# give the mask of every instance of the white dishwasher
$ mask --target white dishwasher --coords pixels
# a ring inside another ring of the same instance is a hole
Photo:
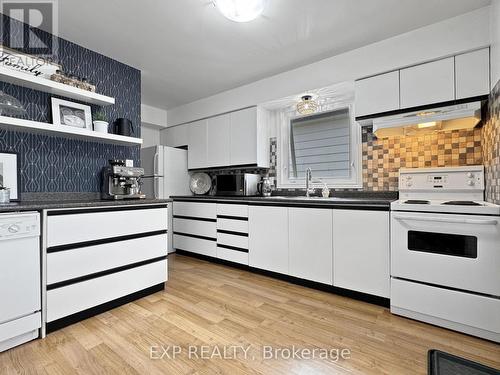
[[[38,213],[27,213],[0,214],[0,352],[34,339],[38,337],[41,324],[41,311],[40,246],[40,219]]]

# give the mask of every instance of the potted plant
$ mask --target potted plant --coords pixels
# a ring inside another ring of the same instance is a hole
[[[108,127],[109,123],[106,120],[106,116],[104,112],[102,111],[98,111],[94,116],[93,127],[94,125],[94,131],[102,133],[108,133]]]

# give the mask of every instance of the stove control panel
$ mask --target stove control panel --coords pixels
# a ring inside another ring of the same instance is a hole
[[[470,167],[432,168],[414,168],[410,169],[404,168],[400,169],[399,187],[402,191],[407,190],[436,191],[440,190],[453,191],[459,190],[466,191],[476,190],[474,191],[484,190],[484,170],[483,166],[472,166]]]

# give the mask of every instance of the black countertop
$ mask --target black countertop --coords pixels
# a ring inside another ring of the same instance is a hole
[[[122,206],[133,205],[164,204],[172,201],[169,199],[135,199],[114,201],[112,200],[90,199],[86,199],[82,200],[78,199],[73,200],[71,199],[64,199],[59,201],[51,199],[49,200],[24,200],[17,202],[12,202],[8,204],[0,204],[0,212],[38,211],[49,209],[85,208]]]
[[[304,196],[273,196],[269,197],[253,196],[210,196],[206,195],[198,196],[171,196],[172,201],[197,201],[219,203],[231,203],[235,204],[242,203],[253,205],[283,206],[300,207],[334,208],[343,209],[378,210],[386,211],[390,210],[390,203],[397,199],[397,195],[385,194],[354,194],[351,196],[336,196],[328,198],[316,197],[307,198]]]

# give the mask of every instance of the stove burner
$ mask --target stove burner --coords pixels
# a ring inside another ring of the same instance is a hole
[[[431,203],[427,200],[408,200],[403,203],[407,204],[429,204]]]
[[[450,201],[442,203],[444,205],[452,205],[469,206],[481,206],[481,204],[476,202],[470,201]]]

